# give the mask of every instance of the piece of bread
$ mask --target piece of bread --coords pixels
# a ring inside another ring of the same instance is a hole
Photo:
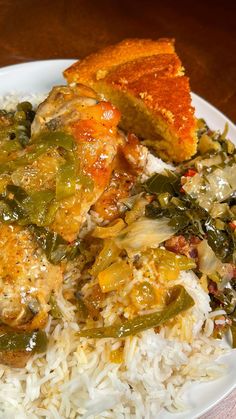
[[[69,83],[74,82],[82,83],[90,86],[100,94],[113,103],[121,112],[122,116],[120,125],[124,130],[134,132],[163,159],[178,162],[189,159],[196,151],[197,142],[196,131],[196,121],[194,115],[194,110],[191,104],[191,98],[188,78],[182,74],[184,70],[180,60],[175,52],[173,40],[161,39],[156,41],[132,39],[123,41],[117,45],[108,47],[76,63],[66,70],[64,74]]]

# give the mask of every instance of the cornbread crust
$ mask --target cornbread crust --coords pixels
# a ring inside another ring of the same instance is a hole
[[[197,143],[196,132],[196,123],[190,95],[189,79],[182,74],[184,70],[180,60],[174,50],[173,40],[162,39],[158,41],[144,40],[134,40],[122,41],[113,47],[109,47],[91,56],[67,69],[64,74],[69,82],[80,82],[91,86],[117,107],[121,111],[122,117],[120,125],[124,130],[133,132],[144,140],[146,145],[152,147],[161,158],[177,162],[183,161],[191,157],[196,151]]]
[[[157,41],[155,41],[148,39],[127,39],[115,45],[109,46],[95,53],[88,56],[82,60],[77,62],[64,71],[64,76],[69,83],[74,82],[79,82],[83,84],[90,85],[99,78],[100,74],[102,79],[107,74],[109,70],[119,65],[138,58],[151,56],[157,54],[174,53],[174,40],[170,39],[162,38]]]

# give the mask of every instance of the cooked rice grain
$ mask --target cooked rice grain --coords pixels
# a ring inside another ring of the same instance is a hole
[[[74,306],[64,300],[61,293],[58,302],[60,308],[66,317],[57,324],[55,320],[51,320],[48,329],[50,338],[47,353],[43,355],[37,355],[30,359],[25,370],[14,370],[5,366],[0,367],[1,382],[0,387],[0,418],[60,418],[87,418],[91,419],[100,418],[156,418],[163,407],[171,411],[180,410],[185,408],[182,398],[186,384],[193,380],[204,380],[215,379],[223,373],[225,367],[218,365],[215,361],[223,350],[216,341],[200,333],[199,326],[195,329],[194,339],[189,343],[173,336],[174,332],[178,335],[180,328],[180,323],[172,329],[164,327],[158,335],[153,330],[149,330],[137,336],[126,338],[124,346],[123,364],[115,364],[110,361],[111,351],[119,348],[121,341],[114,339],[86,340],[78,338],[76,332],[80,329],[74,318]],[[202,324],[208,312],[208,300],[199,289],[191,273],[185,273],[178,281],[184,284],[197,303],[195,310],[190,314]]]

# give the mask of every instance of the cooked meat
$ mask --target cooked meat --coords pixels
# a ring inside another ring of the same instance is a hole
[[[128,172],[123,172],[119,170],[114,170],[109,184],[105,191],[98,200],[93,207],[97,214],[105,220],[111,221],[118,217],[120,213],[119,206],[119,201],[125,198],[130,195],[130,192],[134,184],[136,178],[137,177]]]
[[[39,107],[31,128],[32,136],[31,142],[24,150],[20,149],[13,156],[8,159],[13,161],[14,168],[10,176],[4,173],[0,179],[0,190],[4,191],[7,185],[13,184],[23,189],[30,195],[40,192],[46,192],[48,198],[52,203],[52,216],[46,224],[41,222],[33,221],[34,224],[46,226],[51,230],[60,234],[66,240],[70,242],[75,240],[90,208],[99,198],[109,183],[114,165],[113,164],[119,145],[124,141],[122,136],[116,128],[120,118],[120,112],[108,102],[98,100],[95,92],[86,86],[78,85],[72,87],[60,86],[54,87],[46,99]],[[60,142],[66,142],[68,137],[73,138],[68,149],[68,143],[64,149]],[[18,159],[23,159],[23,164],[14,163]],[[52,201],[54,194],[57,202]],[[29,160],[28,155],[34,156]],[[6,173],[8,172],[9,162],[7,167]]]
[[[36,244],[27,230],[15,225],[9,225],[0,223],[0,296],[0,323],[19,329],[30,330],[44,327],[47,320],[47,312],[50,307],[47,305],[51,292],[58,289],[62,282],[62,272],[61,267],[52,265],[47,259],[40,249],[38,249]]]
[[[123,137],[123,141],[119,148],[113,164],[114,168],[109,184],[101,196],[95,204],[93,208],[103,219],[111,221],[118,217],[120,213],[120,206],[119,204],[121,200],[129,196],[140,172],[141,172],[146,161],[147,153],[146,147],[142,146],[134,134],[128,134],[128,137]]]
[[[49,231],[60,233],[65,240],[72,242],[77,236],[88,211],[108,186],[113,170],[113,162],[123,138],[116,129],[120,114],[113,105],[104,101],[98,101],[95,92],[85,86],[55,87],[44,102],[39,107],[32,125],[32,139],[24,149],[20,146],[13,150],[7,147],[1,163],[0,189],[1,193],[1,219],[8,222],[0,222],[0,322],[6,330],[27,332],[44,328],[47,322],[50,307],[48,303],[52,292],[56,292],[62,284],[62,266],[50,263],[45,254],[36,241],[28,224],[33,224],[39,227],[47,227]],[[24,366],[30,354],[26,350],[0,351],[0,362],[17,367]],[[8,146],[9,139],[2,130],[1,142]],[[74,182],[73,193],[63,195],[71,186]],[[47,206],[48,199],[51,206]]]
[[[62,265],[54,265],[50,262],[34,237],[36,227],[43,227],[41,240],[45,240],[52,231],[60,234],[65,240],[72,242],[77,238],[80,228],[90,208],[99,198],[108,186],[115,166],[114,162],[119,148],[124,142],[124,138],[116,129],[121,114],[109,102],[98,101],[95,93],[89,88],[80,85],[72,87],[55,87],[44,102],[39,107],[32,125],[32,139],[24,149],[19,145],[13,150],[8,148],[9,138],[2,132],[1,140],[7,148],[2,160],[0,183],[1,196],[0,209],[2,222],[0,222],[0,323],[5,331],[34,332],[45,327],[50,307],[48,303],[52,292],[57,292],[63,280]],[[16,367],[23,367],[32,353],[20,348],[0,351],[0,362]],[[67,187],[70,193],[70,185],[74,186],[72,193],[67,194]],[[28,230],[28,224],[32,224]]]
[[[166,160],[181,161],[188,159],[195,153],[197,141],[196,134],[196,122],[194,116],[194,111],[191,105],[189,82],[188,78],[183,75],[183,68],[179,59],[174,50],[173,41],[162,39],[158,41],[130,39],[105,49],[84,59],[73,65],[63,73],[69,82],[81,82],[90,86],[109,100],[121,111],[122,117],[120,126],[127,131],[132,131],[140,137],[146,140],[146,144],[154,149],[160,157]]]
[[[57,86],[52,89],[45,101],[41,103],[37,110],[33,123],[31,127],[31,132],[33,136],[45,129],[49,128],[49,130],[57,130],[60,128],[64,128],[69,124],[80,119],[88,119],[89,117],[86,111],[91,106],[95,106],[98,102],[96,93],[91,88],[81,85],[74,86],[76,87]]]
[[[174,236],[169,239],[165,241],[165,248],[168,250],[178,254],[184,255],[188,257],[195,258],[197,257],[197,246],[200,242],[200,238],[193,236],[191,237],[187,240],[184,236],[180,235],[178,236]]]
[[[54,87],[47,98],[39,107],[32,125],[32,138],[35,143],[42,133],[64,133],[72,135],[75,141],[73,153],[75,161],[69,165],[75,171],[75,189],[73,193],[58,200],[54,221],[50,224],[49,228],[62,235],[64,239],[71,242],[76,238],[90,208],[98,199],[108,185],[113,169],[113,160],[117,153],[118,146],[123,140],[117,129],[117,124],[120,118],[120,114],[110,102],[98,101],[95,92],[91,89],[81,85],[71,87],[60,86]],[[55,190],[58,172],[66,161],[68,153],[59,147],[53,149],[49,148],[46,152],[39,156],[31,163],[16,169],[11,177],[14,184],[20,186],[29,193],[38,190]],[[26,155],[32,148],[32,144],[25,151]],[[73,182],[70,177],[66,186]]]

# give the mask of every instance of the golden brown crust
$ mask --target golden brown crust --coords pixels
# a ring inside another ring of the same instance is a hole
[[[132,106],[132,120],[133,125],[129,122],[127,127],[127,117],[123,128],[134,131],[137,135],[142,136],[141,128],[136,125],[135,117],[145,110],[148,114],[147,125],[152,118],[152,127],[149,131],[148,139],[156,141],[156,149],[160,156],[175,161],[181,161],[190,158],[196,151],[197,138],[195,133],[196,127],[196,121],[194,115],[194,110],[191,104],[189,81],[187,77],[183,76],[183,68],[180,60],[175,52],[173,40],[161,39],[156,41],[132,39],[124,41],[114,46],[109,47],[88,57],[65,71],[64,76],[70,81],[82,82],[91,86],[114,104],[124,114],[129,115],[129,106],[128,101],[124,104],[127,98]],[[150,139],[150,132],[154,125],[157,132]],[[122,99],[117,93],[122,93]],[[159,141],[161,136],[164,141]],[[134,110],[138,113],[134,116]]]
[[[113,46],[109,46],[98,52],[90,55],[84,59],[77,62],[64,71],[64,75],[68,82],[78,82],[90,85],[92,81],[99,79],[100,75],[103,75],[111,69],[119,65],[142,57],[146,57],[159,54],[163,54],[174,53],[174,39],[167,39],[163,38],[156,41],[148,39],[127,39]]]
[[[110,71],[105,78],[108,83],[118,83],[125,86],[129,83],[135,82],[142,77],[153,74],[154,78],[161,77],[174,77],[182,74],[182,66],[180,60],[176,54],[161,54],[143,58],[142,57],[117,66],[115,69]]]

